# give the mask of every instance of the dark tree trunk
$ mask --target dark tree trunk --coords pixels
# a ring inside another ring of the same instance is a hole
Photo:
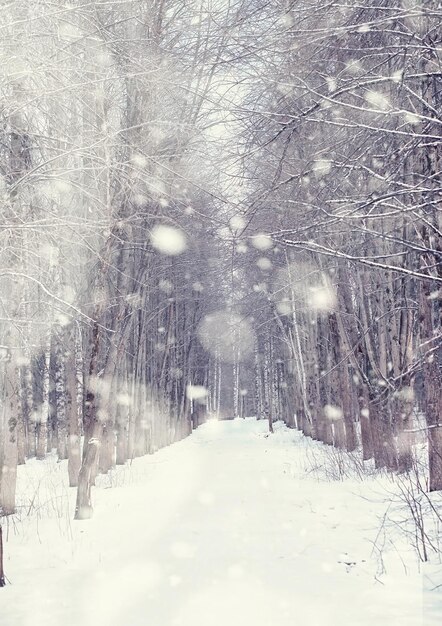
[[[77,380],[76,363],[76,344],[73,330],[70,338],[69,349],[66,361],[66,396],[65,403],[66,419],[68,430],[68,466],[69,484],[72,488],[78,485],[78,477],[81,464],[80,425],[78,411]]]
[[[4,587],[6,584],[6,582],[4,570],[4,560],[3,543],[3,539],[2,526],[0,523],[0,588]]]

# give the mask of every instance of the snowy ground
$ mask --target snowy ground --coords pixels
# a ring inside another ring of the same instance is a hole
[[[207,423],[186,440],[137,461],[102,479],[103,488],[94,490],[95,514],[92,521],[72,522],[74,491],[65,487],[66,467],[52,458],[45,463],[30,462],[20,470],[21,513],[4,524],[7,536],[5,569],[11,584],[0,591],[0,626],[274,626],[439,626],[442,622],[442,595],[428,590],[441,584],[441,570],[435,565],[428,576],[418,570],[414,556],[403,545],[390,542],[381,521],[388,506],[382,480],[329,482],[318,481],[306,470],[307,456],[322,447],[279,425],[274,436],[267,436],[265,423],[248,420]]]

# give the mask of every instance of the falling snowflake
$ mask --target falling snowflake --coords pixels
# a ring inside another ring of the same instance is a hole
[[[257,249],[263,251],[271,249],[274,245],[272,240],[269,235],[262,233],[258,233],[260,234],[254,235],[251,239],[252,245]]]
[[[151,242],[153,247],[161,253],[170,256],[175,256],[184,252],[187,247],[187,242],[184,233],[178,228],[162,224],[154,227],[151,232]]]

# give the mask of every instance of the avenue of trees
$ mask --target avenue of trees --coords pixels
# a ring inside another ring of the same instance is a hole
[[[2,7],[1,152],[2,217],[1,222],[1,347],[0,506],[4,515],[14,511],[17,465],[32,457],[42,459],[55,448],[60,459],[68,459],[69,484],[78,487],[76,518],[91,515],[90,491],[96,474],[185,436],[191,430],[192,394],[185,394],[187,385],[201,383],[207,360],[194,332],[203,316],[202,290],[217,272],[210,245],[216,201],[206,190],[214,166],[207,162],[205,128],[212,123],[206,102],[220,52],[229,33],[221,24],[216,30],[199,15],[203,8],[172,2],[126,2],[117,4],[72,2],[55,11],[52,3],[33,5],[24,0]]]
[[[376,466],[407,472],[412,466],[415,431],[425,431],[429,440],[429,491],[442,489],[442,344],[441,339],[442,235],[442,110],[441,9],[432,2],[376,2],[324,4],[314,2],[290,3],[279,45],[262,61],[259,87],[251,90],[247,98],[247,127],[242,137],[246,146],[243,172],[249,192],[249,219],[256,235],[255,253],[259,276],[248,259],[240,271],[255,283],[254,311],[259,332],[258,409],[267,416],[278,418],[283,410],[288,421],[315,438],[353,452],[361,445],[364,460],[374,458]],[[270,242],[260,241],[258,233],[265,233]],[[426,422],[416,421],[417,414],[425,416]]]
[[[442,489],[442,207],[442,10],[428,0],[340,2],[288,1],[129,0],[117,3],[71,1],[60,6],[16,0],[2,4],[0,55],[0,194],[0,510],[3,515],[14,513],[17,466],[56,450],[59,460],[68,459],[69,485],[77,487],[76,519],[91,517],[94,476],[188,435],[208,412],[254,415],[272,422],[280,419],[311,437],[349,451],[359,450],[378,467],[404,472],[413,468],[415,432],[427,434],[430,491]]]

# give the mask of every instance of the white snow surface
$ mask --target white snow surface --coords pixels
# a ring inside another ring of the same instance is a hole
[[[441,594],[423,593],[426,578],[403,546],[383,540],[379,551],[381,519],[388,506],[378,480],[331,482],[317,480],[306,469],[306,455],[323,447],[276,423],[274,436],[267,433],[267,423],[250,419],[220,422],[211,420],[181,442],[119,468],[100,480],[93,492],[95,509],[92,521],[72,521],[76,490],[66,487],[67,467],[52,457],[45,462],[30,461],[20,469],[19,491],[21,504],[18,515],[4,520],[6,574],[11,584],[0,590],[0,626],[311,626],[436,626],[442,623]],[[435,567],[429,586],[437,586],[441,573]]]

